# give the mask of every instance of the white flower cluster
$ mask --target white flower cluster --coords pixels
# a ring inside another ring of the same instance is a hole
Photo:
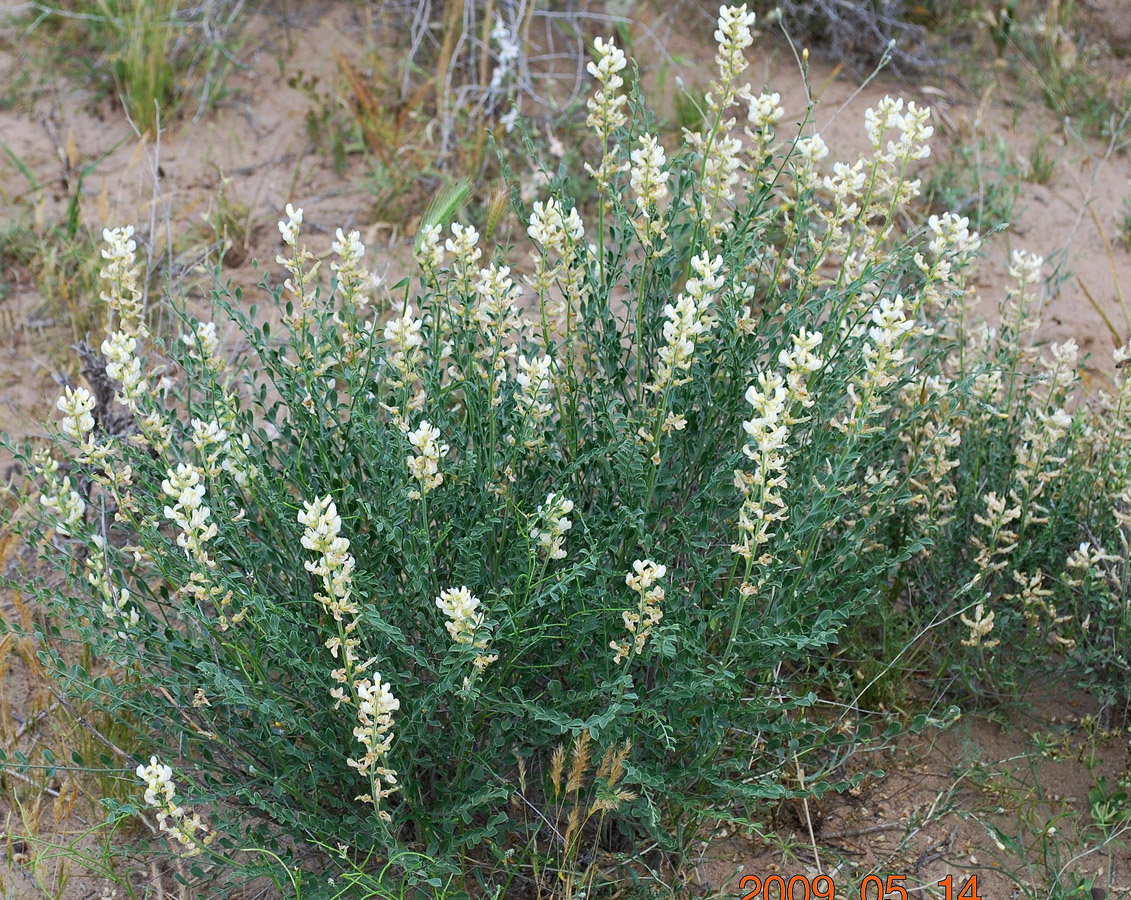
[[[748,102],[748,124],[744,130],[752,143],[752,153],[757,167],[764,165],[768,160],[770,147],[776,135],[777,125],[784,116],[784,109],[781,105],[781,94],[776,92],[764,92],[755,96],[751,92],[747,92],[744,97]]]
[[[406,463],[410,474],[420,483],[420,489],[412,491],[410,495],[413,499],[418,499],[442,484],[444,477],[440,469],[440,460],[449,453],[449,446],[439,442],[440,431],[426,420],[422,420],[417,428],[407,434],[407,438],[415,453],[406,456]]]
[[[708,95],[707,102],[713,108],[722,109],[729,105],[733,97],[733,83],[746,69],[748,65],[744,51],[753,44],[752,27],[757,19],[755,13],[748,11],[747,4],[739,6],[721,6],[714,38],[717,43],[716,62],[719,72],[718,82],[712,86],[715,96]],[[720,92],[730,90],[729,95],[717,96]]]
[[[566,257],[574,245],[580,242],[584,236],[584,225],[575,207],[566,213],[559,202],[552,197],[544,201],[534,201],[527,235],[545,250]]]
[[[907,111],[903,113],[904,99],[885,96],[876,107],[868,109],[865,114],[865,129],[875,151],[883,154],[881,158],[890,163],[896,163],[927,158],[930,154],[930,149],[926,142],[932,137],[934,129],[927,124],[930,117],[930,109],[917,106],[914,101],[907,103]],[[900,133],[897,141],[888,141],[885,149],[881,150],[884,136],[889,129],[897,129]]]
[[[659,361],[653,383],[647,387],[654,392],[662,392],[673,386],[685,383],[687,379],[680,375],[689,371],[693,362],[696,343],[714,324],[711,312],[715,294],[723,284],[723,279],[719,273],[723,263],[721,255],[711,259],[709,255],[694,256],[690,264],[696,276],[688,279],[684,292],[678,296],[675,305],[666,304],[663,311],[667,321],[662,328],[666,344],[658,351]]]
[[[452,236],[445,241],[446,252],[452,255],[452,270],[455,278],[457,289],[462,298],[469,299],[473,292],[472,278],[478,269],[478,263],[482,256],[482,251],[478,244],[480,236],[474,226],[464,226],[455,221],[451,226]],[[462,302],[453,301],[452,308],[457,315],[463,312]]]
[[[752,419],[742,422],[747,438],[742,451],[755,464],[754,472],[735,470],[735,485],[743,497],[738,523],[739,541],[730,548],[748,561],[754,561],[756,551],[774,535],[770,530],[775,522],[784,521],[787,515],[786,504],[779,491],[786,483],[784,450],[790,432],[786,424],[788,393],[783,379],[774,372],[760,372],[746,391],[745,399],[754,408]],[[768,561],[764,557],[757,562]]]
[[[928,220],[928,228],[931,235],[928,248],[934,258],[968,258],[977,253],[981,246],[981,240],[979,232],[969,230],[969,218],[946,211],[942,216],[931,215]]]
[[[670,174],[665,168],[667,162],[664,149],[653,135],[645,134],[640,137],[638,147],[631,151],[630,184],[635,196],[637,215],[632,221],[633,228],[647,256],[658,257],[667,252],[669,248],[663,219],[658,206],[669,194],[667,184]]]
[[[1044,586],[1044,572],[1039,568],[1031,575],[1014,570],[1012,576],[1019,589],[1016,593],[1003,594],[1002,600],[1015,602],[1033,629],[1048,626],[1047,639],[1051,642],[1070,649],[1075,646],[1075,640],[1066,637],[1054,630],[1074,619],[1072,614],[1061,614],[1051,599],[1055,591]],[[1080,555],[1070,554],[1066,564],[1070,569],[1082,562],[1086,565],[1093,559],[1097,562],[1109,558],[1101,552],[1089,553],[1090,544],[1084,542],[1079,549]],[[1064,572],[1061,578],[1062,583],[1067,586],[1083,584],[1070,572]],[[1087,630],[1087,622],[1082,626]]]
[[[712,241],[730,225],[720,214],[723,204],[734,199],[742,165],[741,154],[743,147],[741,139],[728,133],[735,123],[733,118],[725,122],[719,134],[707,139],[696,133],[688,133],[689,144],[699,153],[703,160],[703,169],[696,213],[702,233],[707,241]]]
[[[780,490],[786,486],[786,450],[791,426],[800,422],[793,410],[807,409],[814,404],[806,381],[823,366],[823,361],[817,352],[823,341],[823,334],[802,327],[779,353],[778,362],[787,372],[785,379],[773,371],[760,371],[746,392],[745,399],[753,408],[752,418],[742,423],[747,438],[742,451],[754,464],[754,471],[734,470],[734,485],[744,497],[738,520],[739,540],[730,548],[748,562],[764,564],[769,561],[768,555],[756,556],[758,550],[775,535],[770,529],[787,518],[787,507]],[[750,591],[750,586],[744,583],[743,590]]]
[[[67,385],[56,403],[56,408],[62,413],[61,430],[65,436],[79,445],[80,459],[89,460],[100,454],[92,433],[96,422],[92,414],[95,407],[95,399],[85,387],[72,388]]]
[[[574,502],[556,493],[552,492],[547,495],[545,503],[539,506],[537,512],[537,524],[531,530],[531,539],[537,541],[542,551],[546,553],[548,559],[557,560],[565,558],[566,554],[564,547],[565,536],[572,527],[572,522],[567,516],[574,510]]]
[[[1017,352],[1024,353],[1032,349],[1021,345],[1023,335],[1030,335],[1030,343],[1040,325],[1039,304],[1033,302],[1036,298],[1032,287],[1040,282],[1044,258],[1024,250],[1012,250],[1008,276],[1014,281],[1006,290],[1005,299],[1000,309],[1001,335],[1002,340],[1012,345]]]
[[[188,349],[188,356],[192,359],[205,362],[214,372],[223,372],[224,362],[220,354],[221,346],[215,323],[194,321],[192,329],[181,335],[181,341]]]
[[[416,260],[434,288],[438,288],[437,275],[444,262],[444,247],[440,242],[442,226],[438,224],[425,224],[421,230],[415,254]]]
[[[116,628],[132,628],[137,626],[140,620],[140,616],[136,606],[130,603],[131,594],[128,588],[118,588],[107,574],[105,561],[106,545],[104,539],[99,535],[93,535],[85,562],[85,578],[101,601],[102,611],[108,623]],[[127,634],[119,630],[118,635],[122,640],[127,640]]]
[[[1098,567],[1101,563],[1118,558],[1105,554],[1102,549],[1093,546],[1091,542],[1082,542],[1066,557],[1066,566],[1071,569],[1075,569],[1086,572]]]
[[[57,477],[58,462],[48,457],[44,457],[38,462],[37,471],[46,481],[39,498],[40,504],[54,517],[56,534],[65,537],[76,537],[75,529],[83,522],[86,509],[84,498],[73,488],[70,476],[64,476],[60,481]]]
[[[136,244],[130,237],[133,233],[132,226],[125,229],[105,229],[103,235],[109,246],[102,253],[109,263],[100,274],[109,284],[100,296],[119,316],[118,328],[104,339],[101,349],[106,361],[106,374],[121,386],[116,400],[133,413],[142,433],[130,439],[140,443],[147,442],[161,453],[167,449],[172,429],[158,410],[145,411],[153,393],[143,373],[138,351],[139,343],[148,335],[143,320],[138,270],[135,256]]]
[[[870,384],[876,387],[886,387],[895,381],[895,370],[906,363],[907,357],[902,345],[902,338],[914,328],[914,322],[907,320],[904,297],[898,294],[893,298],[883,297],[870,313],[871,324],[868,328],[868,342],[864,344],[863,353]]]
[[[928,218],[928,241],[927,248],[930,262],[918,251],[914,257],[916,265],[925,276],[920,299],[916,305],[920,307],[926,303],[934,303],[944,307],[948,299],[941,293],[941,289],[949,285],[953,286],[955,295],[961,297],[963,282],[957,277],[974,258],[981,246],[981,239],[978,232],[969,230],[969,218],[947,212],[941,216],[933,215]]]
[[[779,363],[786,371],[786,382],[792,399],[808,410],[814,403],[806,384],[810,376],[822,367],[823,362],[816,352],[824,339],[822,333],[810,331],[803,326],[791,337],[790,346],[781,350],[778,359]],[[787,424],[795,424],[791,419]]]
[[[865,364],[864,372],[851,380],[847,387],[848,410],[845,416],[832,422],[833,426],[843,431],[851,427],[864,427],[866,418],[883,413],[888,407],[881,398],[884,390],[897,382],[899,371],[911,361],[904,347],[906,336],[915,329],[915,322],[908,319],[903,295],[893,297],[882,297],[869,313],[862,353]]]
[[[661,606],[665,598],[665,590],[658,582],[666,576],[667,568],[648,559],[633,561],[633,572],[626,574],[626,583],[638,596],[637,607],[633,610],[627,610],[622,613],[622,619],[630,640],[610,642],[610,648],[616,652],[614,662],[619,663],[627,657],[640,655],[654,627],[663,617]]]
[[[355,230],[347,234],[339,227],[336,231],[336,240],[331,243],[331,249],[339,258],[330,265],[332,273],[336,276],[340,289],[349,302],[356,304],[359,308],[363,308],[369,303],[368,290],[372,284],[370,273],[363,264],[366,249],[360,239],[360,233]]]
[[[986,507],[986,515],[974,514],[975,522],[989,529],[989,534],[984,540],[976,536],[972,538],[972,543],[980,550],[974,562],[979,570],[977,577],[982,577],[1005,568],[1008,563],[1008,558],[1017,545],[1018,534],[1009,527],[1011,523],[1020,519],[1022,515],[1021,502],[1015,493],[1011,491],[1009,497],[1012,506],[1007,506],[1007,500],[994,492],[988,492],[982,497]],[[994,557],[1003,557],[995,562]]]
[[[824,176],[823,187],[831,194],[833,211],[828,220],[835,226],[843,226],[855,220],[860,211],[859,205],[853,201],[861,197],[867,182],[867,175],[864,170],[864,160],[859,160],[851,166],[842,162],[833,162],[833,174]]]
[[[545,445],[545,436],[540,424],[552,414],[552,406],[546,401],[553,386],[554,364],[548,356],[528,359],[525,355],[519,355],[517,363],[518,370],[515,379],[519,388],[515,396],[516,407],[522,413],[522,421],[520,427],[527,436],[524,441],[524,446],[528,449],[536,449]]]
[[[873,179],[869,186],[872,203],[864,212],[866,219],[883,216],[890,230],[891,224],[890,210],[905,204],[920,194],[921,179],[907,177],[909,164],[914,161],[927,158],[930,154],[929,140],[935,131],[928,123],[932,110],[909,102],[905,113],[903,99],[887,96],[865,113],[865,128],[874,151],[875,166]],[[887,234],[874,234],[869,230],[866,242],[874,248]],[[897,139],[884,144],[884,134],[893,129],[899,132]],[[890,204],[890,208],[882,208],[880,204]]]
[[[210,521],[211,509],[204,505],[205,488],[200,470],[188,463],[180,463],[175,470],[168,470],[167,478],[162,481],[162,489],[167,496],[175,499],[174,506],[164,506],[164,515],[182,530],[177,537],[177,544],[185,550],[188,557],[195,560],[207,568],[216,567],[204,545],[218,534],[217,525]]]
[[[236,398],[225,378],[221,387],[221,397],[216,403],[218,417],[205,420],[196,417],[190,421],[193,441],[202,458],[206,474],[214,478],[220,471],[228,472],[240,488],[244,487],[259,474],[258,467],[250,462],[251,437],[246,433],[237,433],[237,407]],[[181,335],[180,339],[187,349],[189,358],[203,362],[214,375],[222,375],[226,367],[221,351],[221,345],[214,322],[203,323],[194,320],[191,329]]]
[[[799,204],[794,222],[804,213],[812,214],[826,225],[818,260],[810,263],[809,272],[817,273],[821,259],[839,258],[835,278],[838,285],[860,278],[869,264],[880,262],[890,250],[886,243],[896,225],[896,211],[920,194],[921,180],[912,176],[912,163],[928,156],[933,128],[929,125],[930,109],[909,102],[904,112],[904,100],[887,97],[865,112],[865,129],[874,152],[869,159],[859,159],[854,164],[835,163],[832,176],[818,177],[817,164],[828,155],[828,147],[819,135],[797,141],[797,162],[793,165]],[[915,313],[925,301],[942,299],[937,286],[930,282],[946,282],[958,262],[958,256],[937,257],[930,263],[917,257],[920,269],[928,274],[927,285],[911,299],[910,307]],[[832,196],[832,204],[817,203],[816,195],[802,196],[820,182]],[[892,128],[899,133],[893,141],[885,138]],[[821,279],[813,273],[814,282]]]
[[[469,646],[481,652],[472,661],[477,672],[481,672],[498,659],[497,654],[488,654],[489,638],[482,633],[485,622],[485,611],[479,598],[473,595],[466,586],[441,590],[440,596],[435,599],[435,604],[448,619],[445,626],[453,642],[460,645]]]
[[[1011,254],[1011,260],[1008,272],[1009,276],[1024,285],[1037,284],[1040,280],[1044,258],[1024,250],[1014,250]]]
[[[548,349],[549,337],[548,330],[551,326],[561,328],[574,309],[578,309],[585,297],[586,287],[583,262],[586,249],[583,240],[585,232],[583,223],[575,207],[566,213],[559,202],[552,197],[543,202],[535,200],[527,232],[528,236],[540,246],[542,252],[533,254],[534,273],[524,278],[537,291],[540,303],[552,321],[543,321],[543,333],[540,337],[544,349]]]
[[[294,207],[290,202],[285,207],[286,220],[279,220],[278,227],[282,238],[285,244],[293,249],[297,247],[297,241],[303,220],[303,209]]]
[[[750,95],[749,85],[737,85],[736,81],[746,68],[745,50],[754,42],[751,29],[756,17],[744,4],[739,7],[721,6],[714,38],[718,44],[716,59],[719,75],[710,85],[705,97],[707,108],[705,120],[709,130],[697,132],[684,131],[685,141],[703,159],[700,186],[696,199],[695,212],[698,229],[708,246],[727,225],[719,212],[722,204],[733,199],[741,167],[742,140],[731,133],[736,123],[735,117],[724,119],[724,112],[734,104],[737,97]]]
[[[445,626],[454,643],[469,645],[475,641],[475,631],[483,624],[484,614],[478,610],[482,602],[478,598],[472,595],[467,586],[440,591],[440,595],[434,602],[449,620]]]
[[[510,277],[510,267],[493,264],[480,271],[476,290],[478,297],[476,312],[479,327],[484,339],[484,344],[476,353],[480,363],[478,370],[481,377],[492,383],[491,404],[497,407],[503,401],[500,389],[507,376],[507,363],[517,350],[511,340],[512,334],[521,326],[517,306],[523,290]]]
[[[323,580],[324,593],[318,593],[315,598],[337,622],[352,621],[361,611],[352,596],[352,574],[356,563],[349,551],[350,541],[341,535],[341,520],[333,500],[328,495],[311,503],[304,503],[304,511],[298,514],[298,522],[306,527],[301,542],[304,548],[319,555],[315,561],[306,560],[305,569]]]
[[[156,756],[151,756],[149,766],[139,765],[136,770],[137,777],[147,785],[144,796],[146,804],[157,811],[157,818],[160,829],[171,836],[186,848],[186,855],[193,856],[200,854],[203,847],[211,843],[215,835],[197,812],[190,814],[176,802],[176,788],[172,778],[171,767],[159,763]]]
[[[612,175],[617,171],[611,140],[615,129],[623,126],[627,120],[623,108],[627,102],[627,97],[620,92],[625,82],[619,73],[624,70],[627,64],[624,53],[615,44],[612,39],[606,40],[598,36],[593,43],[596,60],[588,63],[587,70],[598,82],[598,87],[587,103],[589,114],[586,121],[587,127],[594,129],[601,145],[602,159],[596,170],[586,162],[585,171],[595,179],[598,190],[602,195],[606,192]]]
[[[1049,347],[1049,357],[1042,356],[1039,362],[1045,373],[1042,377],[1042,385],[1045,396],[1058,399],[1065,396],[1079,382],[1079,348],[1074,339],[1070,338],[1062,343],[1052,343]]]
[[[379,673],[367,674],[375,659],[360,661],[357,653],[361,641],[356,635],[361,609],[353,599],[352,577],[355,567],[354,557],[349,553],[350,541],[341,534],[342,522],[332,498],[328,495],[311,502],[304,501],[304,510],[298,514],[298,522],[305,527],[300,544],[317,555],[316,559],[303,562],[306,570],[322,579],[322,589],[314,597],[338,624],[338,633],[324,643],[336,661],[341,653],[343,665],[331,673],[338,686],[329,691],[337,709],[344,703],[355,705],[358,723],[353,730],[354,736],[366,751],[357,759],[349,759],[347,763],[370,781],[371,791],[357,798],[376,807],[381,818],[387,821],[392,817],[380,807],[382,800],[396,790],[396,771],[378,764],[389,751],[394,737],[392,715],[400,705]]]
[[[492,93],[498,93],[516,67],[521,51],[521,46],[518,42],[514,33],[500,18],[496,17],[495,24],[490,35],[497,48],[496,55],[496,62],[488,89]]]
[[[106,264],[100,271],[100,277],[108,284],[99,296],[118,317],[117,329],[143,338],[146,333],[143,321],[143,294],[139,284],[140,277],[136,259],[136,242],[132,239],[135,231],[132,225],[124,228],[103,229],[103,239],[107,246],[100,252]]]
[[[998,640],[985,641],[984,638],[993,631],[995,614],[993,611],[985,612],[984,604],[978,603],[975,608],[973,619],[967,617],[964,613],[959,615],[962,623],[970,629],[969,638],[961,641],[964,646],[973,647],[983,646],[990,649],[999,644]]]
[[[250,438],[246,433],[235,436],[228,428],[226,423],[214,418],[206,421],[195,417],[190,420],[192,442],[200,455],[207,476],[214,477],[222,471],[228,472],[239,487],[244,487],[258,475],[258,467],[249,462]]]
[[[397,771],[378,764],[389,752],[395,735],[392,730],[394,724],[393,713],[399,710],[400,702],[393,694],[388,683],[383,681],[379,673],[374,673],[373,678],[361,677],[354,684],[357,697],[357,712],[358,724],[352,733],[365,749],[365,753],[358,759],[348,759],[348,765],[357,770],[360,775],[370,778],[372,790],[355,798],[379,807],[381,801],[397,790]],[[391,815],[385,809],[378,809],[378,816],[387,822],[391,820]]]
[[[389,319],[384,328],[384,338],[393,350],[390,361],[397,374],[396,379],[392,381],[394,387],[408,389],[416,382],[418,375],[418,368],[425,358],[421,348],[425,342],[421,334],[423,323],[422,319],[415,317],[413,307],[407,303],[400,315],[396,315]],[[423,394],[418,394],[421,403],[424,399]]]
[[[829,155],[829,148],[819,133],[811,136],[797,139],[795,146],[795,153],[791,159],[798,192],[803,191],[816,186],[819,180],[817,169],[817,164]]]
[[[1041,496],[1048,484],[1059,475],[1066,457],[1057,454],[1056,449],[1071,427],[1073,419],[1064,409],[1058,408],[1050,412],[1037,411],[1035,417],[1027,413],[1022,426],[1021,441],[1016,450],[1017,469],[1016,478],[1025,488],[1031,499]],[[1030,521],[1040,521],[1031,517]]]
[[[95,405],[94,398],[84,386],[74,389],[67,386],[55,405],[64,415],[61,424],[62,433],[72,440],[83,443],[94,427],[94,419],[91,414]]]
[[[290,256],[277,255],[276,262],[286,268],[289,276],[284,282],[284,292],[292,297],[293,312],[284,317],[284,323],[298,333],[304,331],[313,324],[312,312],[315,298],[315,277],[320,264],[298,241],[303,221],[303,209],[294,207],[290,202],[285,207],[286,219],[277,223],[283,241],[292,251]],[[306,267],[313,259],[313,265]],[[310,347],[305,352],[313,352]]]
[[[137,414],[140,410],[139,401],[146,395],[147,386],[142,376],[140,359],[137,355],[137,338],[122,331],[117,331],[109,335],[103,342],[101,348],[106,360],[106,371],[110,378],[120,383],[121,390],[117,397],[118,402]]]

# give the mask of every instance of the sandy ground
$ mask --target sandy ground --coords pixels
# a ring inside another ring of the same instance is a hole
[[[1111,785],[1131,764],[1131,747],[1117,736],[1091,740],[1086,717],[1095,707],[1087,696],[1055,688],[1034,700],[1026,715],[1014,714],[1004,721],[965,716],[946,730],[899,737],[889,748],[854,759],[844,774],[879,769],[883,778],[867,778],[858,788],[809,802],[808,814],[802,804],[789,804],[775,819],[778,829],[772,842],[723,830],[723,836],[702,846],[703,862],[693,869],[692,882],[729,887],[737,898],[742,877],[804,876],[811,881],[822,872],[833,878],[837,896],[856,899],[869,874],[904,876],[902,883],[911,898],[945,897],[939,882],[952,875],[953,897],[972,875],[982,900],[1013,900],[1018,897],[1068,897],[1049,888],[1066,872],[1080,873],[1094,880],[1093,900],[1125,896],[1131,891],[1131,851],[1125,839],[1105,843],[1101,832],[1081,825],[1090,821],[1090,792],[1099,776]],[[1044,756],[1034,748],[1038,738],[1053,748]]]
[[[306,209],[305,232],[314,244],[328,246],[335,227],[358,227],[372,249],[371,270],[402,269],[417,221],[382,221],[374,214],[360,159],[350,158],[345,176],[336,175],[326,154],[313,151],[307,129],[308,96],[287,80],[296,71],[276,20],[264,16],[256,25],[222,107],[193,123],[172,123],[157,144],[137,140],[110,99],[36,71],[25,102],[0,111],[0,139],[48,186],[40,216],[58,216],[75,170],[104,156],[82,194],[82,222],[92,229],[132,222],[172,254],[198,304],[208,286],[199,245],[168,240],[211,209],[221,178],[229,179],[225,191],[249,208],[249,237],[224,275],[253,294],[261,277],[250,265],[253,258],[271,262],[281,247],[275,221],[288,200]],[[1086,698],[1066,697],[1044,704],[1038,721],[1003,727],[982,719],[963,720],[946,733],[907,739],[882,760],[865,761],[893,773],[867,782],[854,794],[823,799],[809,811],[823,871],[836,871],[838,896],[854,896],[869,871],[907,875],[907,887],[980,872],[980,897],[993,900],[1019,897],[1017,880],[1038,880],[1051,846],[1067,861],[1096,837],[1072,832],[1000,850],[990,832],[1019,833],[1007,817],[1024,814],[1041,823],[1066,811],[1086,813],[1091,776],[1076,754]],[[1100,141],[1086,140],[988,62],[976,81],[943,77],[912,86],[880,76],[861,89],[826,65],[813,65],[809,88],[820,102],[816,124],[839,159],[866,150],[862,111],[890,92],[933,107],[937,132],[930,165],[938,165],[981,136],[991,143],[999,138],[1021,168],[1038,140],[1056,160],[1052,178],[1044,185],[1022,182],[1010,227],[987,243],[977,284],[988,312],[1002,293],[1009,250],[1020,247],[1045,256],[1061,277],[1045,308],[1041,337],[1053,341],[1076,339],[1102,382],[1116,342],[1104,318],[1126,339],[1131,329],[1122,291],[1131,283],[1131,252],[1117,241],[1117,222],[1130,195],[1131,159]],[[0,429],[18,438],[45,435],[39,420],[50,413],[68,369],[69,332],[57,325],[32,282],[17,269],[3,274],[11,292],[0,303]],[[790,857],[746,837],[730,835],[713,839],[693,877],[736,898],[741,874],[814,874],[818,868],[803,815],[780,823],[795,850]],[[1,669],[0,736],[8,750],[68,739],[37,722],[53,701],[18,654],[8,653]],[[0,834],[33,830],[77,835],[97,814],[97,807],[82,801],[67,809],[70,786],[63,777],[38,809],[21,810],[0,798]],[[288,22],[307,47],[334,46],[347,56],[360,52],[359,24],[353,3],[297,5]],[[0,859],[0,897],[47,897],[35,883],[60,883],[51,863],[29,866],[36,848],[10,841]],[[780,49],[755,53],[751,80],[782,92],[789,122],[802,120],[807,94],[792,58]],[[1131,10],[1123,0],[1096,0],[1088,10],[1118,62],[1131,48]],[[1125,848],[1109,856],[1091,853],[1085,866],[1113,897],[1131,892],[1131,862]],[[0,41],[0,79],[14,80],[32,58],[10,25]],[[1032,733],[1064,732],[1067,759],[1031,769]],[[7,159],[0,158],[0,203],[12,210],[28,200],[28,184]],[[711,50],[698,35],[669,27],[665,32],[671,57],[708,60]],[[1099,768],[1113,778],[1128,768],[1126,739],[1102,743]],[[302,73],[331,83],[339,74],[330,54],[301,53]],[[101,897],[102,880],[76,875],[65,882],[64,900]],[[687,84],[704,83],[706,69],[674,66]],[[138,886],[153,882],[157,869],[138,864]],[[26,796],[43,793],[10,779],[5,788]],[[14,600],[0,599],[4,615],[15,615]]]

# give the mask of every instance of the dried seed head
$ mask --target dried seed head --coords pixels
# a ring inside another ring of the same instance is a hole
[[[591,738],[588,731],[584,731],[574,740],[571,752],[571,764],[568,782],[566,788],[567,792],[577,792],[583,784],[585,774],[588,768]]]
[[[556,800],[560,797],[561,793],[565,756],[565,749],[564,745],[559,745],[554,751],[551,761],[551,781],[554,793],[554,799]]]

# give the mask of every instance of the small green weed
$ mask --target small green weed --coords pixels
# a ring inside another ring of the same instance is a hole
[[[1116,230],[1117,238],[1124,248],[1131,251],[1131,199],[1124,198],[1122,209],[1116,223]]]
[[[933,172],[924,191],[924,201],[929,209],[937,211],[950,210],[969,217],[972,226],[984,231],[1012,220],[1022,174],[1004,138],[1000,136],[993,143],[981,136],[953,150],[950,157]]]
[[[1025,180],[1036,184],[1045,185],[1051,182],[1056,172],[1057,161],[1050,151],[1048,139],[1041,135],[1035,140],[1030,149],[1026,168],[1024,174]]]
[[[36,4],[29,30],[33,35],[45,29],[51,45],[45,51],[56,55],[58,63],[69,71],[81,66],[95,83],[109,75],[111,83],[105,85],[121,98],[127,116],[141,134],[152,135],[159,126],[167,125],[179,113],[187,96],[195,95],[199,109],[207,109],[223,95],[225,76],[234,64],[236,46],[249,15],[242,0],[206,0],[193,6],[181,0],[64,0],[56,5]]]
[[[95,303],[100,262],[98,248],[88,233],[80,227],[80,206],[85,180],[98,165],[98,161],[81,168],[77,165],[72,144],[67,165],[73,180],[72,191],[61,220],[47,221],[45,193],[39,179],[9,147],[0,143],[0,150],[28,182],[28,189],[13,207],[21,212],[10,218],[0,232],[0,259],[6,264],[3,268],[25,273],[36,284],[45,304],[35,317],[69,327],[74,343],[101,321],[99,306]]]

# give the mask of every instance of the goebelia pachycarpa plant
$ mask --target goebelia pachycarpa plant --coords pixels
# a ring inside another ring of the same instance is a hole
[[[130,727],[137,739],[140,778],[174,849],[229,863],[248,842],[287,854],[321,876],[371,872],[425,853],[431,874],[514,846],[594,839],[550,826],[552,752],[580,733],[614,765],[598,769],[585,805],[637,834],[694,835],[704,818],[786,793],[802,763],[819,790],[837,757],[811,754],[824,732],[810,713],[815,672],[851,616],[889,600],[895,572],[922,559],[937,526],[958,440],[949,414],[970,378],[951,376],[967,268],[980,243],[962,218],[944,214],[908,236],[894,225],[920,190],[915,165],[928,155],[929,110],[888,98],[866,114],[871,156],[829,167],[819,133],[780,134],[781,99],[742,82],[754,16],[743,7],[720,9],[717,64],[700,133],[687,133],[671,158],[623,87],[624,56],[610,41],[596,40],[589,118],[597,149],[589,169],[600,198],[588,224],[562,193],[535,203],[527,216],[534,261],[521,276],[468,225],[425,226],[415,249],[420,274],[387,290],[368,275],[358,234],[337,232],[328,293],[302,234],[302,210],[288,206],[280,225],[287,278],[269,297],[282,311],[280,334],[224,289],[212,308],[237,326],[252,348],[248,359],[228,360],[215,323],[184,317],[183,335],[166,343],[145,331],[132,229],[106,231],[105,299],[114,314],[101,351],[117,397],[103,404],[84,387],[67,388],[57,448],[35,453],[40,515],[25,530],[70,587],[39,591],[57,622],[41,636],[65,689]],[[64,626],[105,668],[73,664],[64,651]]]

